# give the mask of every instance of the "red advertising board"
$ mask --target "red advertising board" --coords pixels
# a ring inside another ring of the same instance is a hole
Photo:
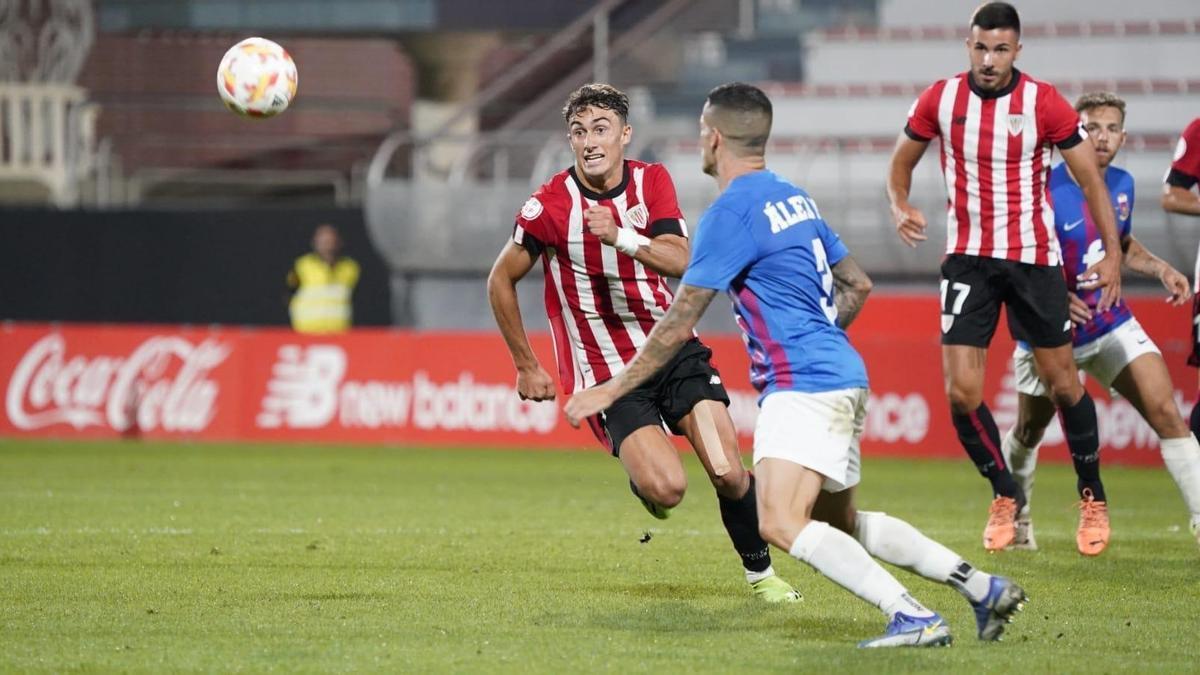
[[[588,432],[571,429],[560,414],[561,402],[525,403],[514,396],[512,364],[498,334],[361,330],[335,337],[305,337],[283,329],[202,328],[88,325],[7,324],[0,328],[0,383],[5,397],[0,416],[0,436],[117,437],[523,447],[597,447]],[[938,338],[939,313],[936,295],[884,295],[871,300],[850,333],[867,363],[873,387],[863,452],[878,455],[962,457],[944,398]],[[1157,438],[1126,401],[1112,399],[1093,383],[1106,462],[1158,464]],[[1155,298],[1131,299],[1135,313],[1163,351],[1175,383],[1177,401],[1189,410],[1196,377],[1184,364],[1190,341],[1188,310],[1171,308]],[[741,340],[731,335],[704,338],[713,349],[732,399],[731,413],[748,450],[757,409]],[[1015,420],[1016,398],[1008,357],[1013,345],[1002,327],[990,354],[986,398],[1002,430]],[[1062,460],[1066,457],[1060,429],[1053,425],[1043,457]],[[547,335],[534,336],[534,347],[551,372],[551,345]]]

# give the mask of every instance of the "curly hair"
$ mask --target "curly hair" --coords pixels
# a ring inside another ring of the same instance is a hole
[[[1075,103],[1074,107],[1076,111],[1082,113],[1100,107],[1112,107],[1118,110],[1121,114],[1121,121],[1124,125],[1126,114],[1126,102],[1121,97],[1114,93],[1105,91],[1094,92],[1086,93],[1079,97]]]
[[[562,111],[565,120],[569,123],[572,117],[586,107],[595,107],[613,111],[619,115],[622,123],[626,122],[629,109],[629,98],[625,93],[610,85],[599,83],[591,83],[583,86],[571,93]]]

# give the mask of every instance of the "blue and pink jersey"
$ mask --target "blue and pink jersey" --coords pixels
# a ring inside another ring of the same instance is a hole
[[[868,386],[865,364],[837,323],[832,268],[850,253],[837,235],[827,226],[810,195],[773,172],[763,170],[737,177],[703,215],[693,240],[690,263],[682,279],[682,284],[728,292],[750,356],[752,385],[764,396],[775,391],[821,392]]]
[[[1051,170],[1048,186],[1055,214],[1055,226],[1064,259],[1064,267],[1068,288],[1077,294],[1094,310],[1101,296],[1101,289],[1078,290],[1076,278],[1104,256],[1104,248],[1098,230],[1089,210],[1082,190],[1069,174],[1065,163],[1061,163]],[[1124,239],[1130,235],[1134,195],[1134,184],[1131,174],[1111,165],[1105,173],[1105,179],[1114,207],[1119,238]],[[1130,319],[1132,315],[1125,301],[1121,300],[1106,312],[1096,314],[1088,323],[1075,327],[1073,343],[1076,347],[1090,343]]]

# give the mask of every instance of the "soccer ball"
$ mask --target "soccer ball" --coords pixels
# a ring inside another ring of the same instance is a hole
[[[252,37],[239,42],[226,52],[220,63],[217,74],[217,87],[222,100],[228,108],[239,115],[262,118],[276,115],[287,109],[297,91],[298,77],[296,66],[288,52],[275,42],[259,37]]]

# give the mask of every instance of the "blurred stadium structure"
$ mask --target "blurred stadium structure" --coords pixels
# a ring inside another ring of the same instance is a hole
[[[10,204],[44,203],[60,208],[123,209],[334,207],[363,210],[372,241],[390,268],[394,322],[421,328],[488,328],[492,324],[480,285],[517,209],[539,183],[571,162],[559,110],[566,93],[586,80],[608,80],[629,91],[633,99],[631,156],[665,162],[676,180],[685,214],[695,221],[717,190],[698,169],[695,122],[703,95],[715,84],[736,79],[761,83],[775,99],[776,119],[770,158],[773,167],[809,189],[869,272],[882,281],[932,285],[942,244],[939,226],[927,246],[910,252],[894,237],[881,187],[890,149],[919,87],[967,66],[961,39],[973,0],[955,3],[931,0],[531,0],[511,4],[458,0],[254,0],[97,0],[2,0],[0,8],[0,194]],[[1082,13],[1075,1],[1022,2],[1024,52],[1017,66],[1058,85],[1069,98],[1093,89],[1115,90],[1129,100],[1129,141],[1119,160],[1137,178],[1137,236],[1179,268],[1191,270],[1195,233],[1157,207],[1159,187],[1178,133],[1197,112],[1200,9],[1193,0],[1143,0],[1134,17],[1122,0],[1093,0]],[[215,65],[227,46],[253,32],[279,40],[294,54],[300,70],[300,97],[285,115],[261,124],[240,119],[224,111],[213,90]],[[934,223],[941,224],[942,187],[935,156],[920,165],[914,195]],[[723,312],[711,312],[708,330],[733,328]],[[539,281],[521,286],[531,308],[540,300]]]

